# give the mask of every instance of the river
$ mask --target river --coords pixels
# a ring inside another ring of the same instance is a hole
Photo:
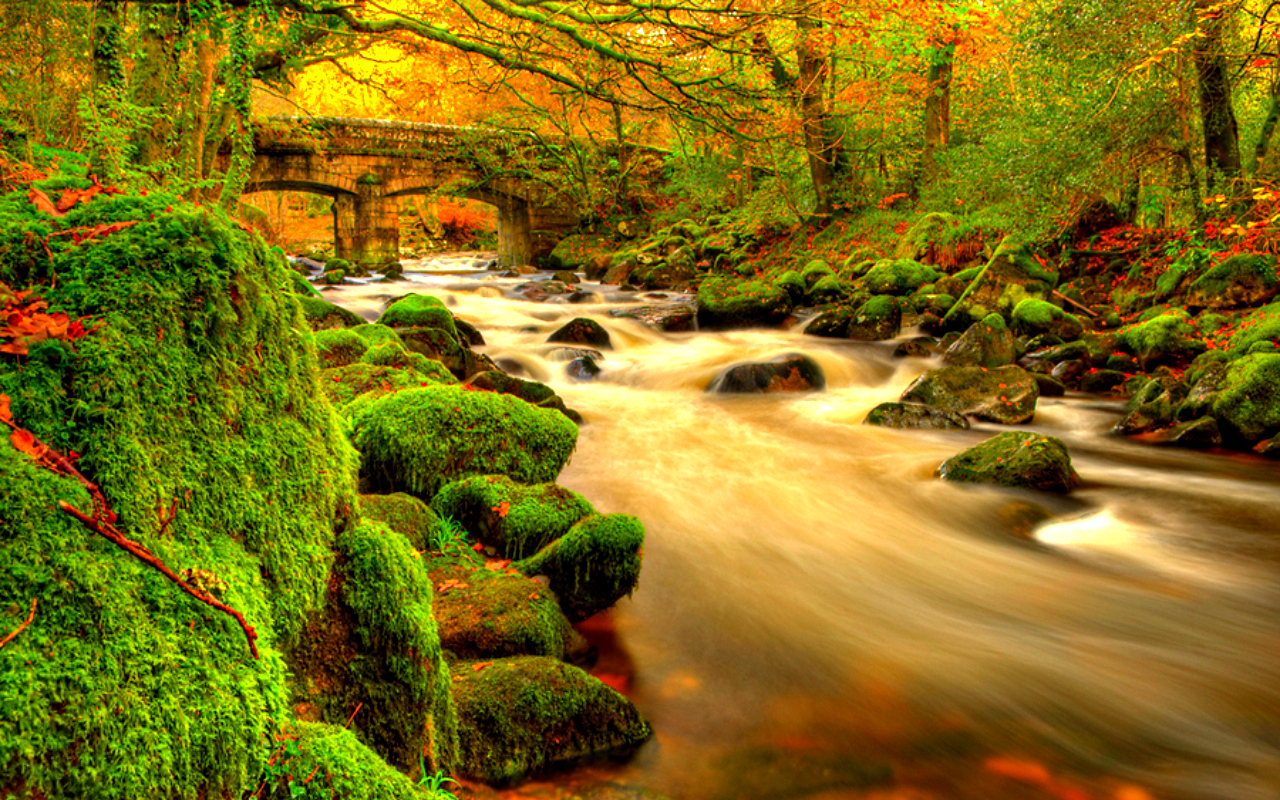
[[[485,257],[454,257],[408,263],[407,282],[337,287],[327,296],[373,319],[389,298],[412,291],[435,294],[485,334],[485,353],[549,384],[585,418],[577,450],[559,482],[587,496],[600,511],[637,514],[648,529],[640,588],[611,613],[600,671],[611,671],[656,729],[656,737],[625,764],[594,765],[527,785],[506,796],[640,798],[647,790],[680,800],[849,799],[1276,800],[1280,789],[1280,463],[1245,454],[1164,449],[1109,435],[1122,405],[1093,397],[1041,398],[1032,429],[1064,439],[1084,484],[1067,499],[946,483],[932,477],[940,461],[1004,428],[984,424],[963,432],[896,431],[860,425],[869,409],[898,395],[931,362],[892,358],[892,344],[838,342],[778,329],[667,334],[606,314],[625,303],[661,303],[601,286],[584,303],[530,302],[509,295],[517,281],[477,270]],[[828,385],[824,392],[745,397],[705,394],[704,387],[728,364],[803,352],[823,366]],[[548,354],[547,335],[574,316],[589,316],[608,328],[613,341],[595,381],[574,382]]]

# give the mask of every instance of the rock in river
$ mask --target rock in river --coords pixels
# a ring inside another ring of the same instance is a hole
[[[1066,447],[1059,439],[1025,431],[1012,431],[1002,433],[943,462],[938,469],[938,475],[945,480],[959,482],[992,483],[1004,486],[1060,493],[1068,493],[1079,485],[1079,477],[1073,468]]]

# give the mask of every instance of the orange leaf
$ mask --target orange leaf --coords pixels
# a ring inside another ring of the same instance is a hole
[[[491,510],[496,512],[500,518],[504,518],[507,516],[509,509],[509,502],[503,501],[498,505],[491,508]]]
[[[6,422],[10,422],[12,419],[10,408],[10,397],[4,394],[0,394],[0,421]]]
[[[477,664],[473,665],[472,669],[477,672],[488,666],[492,666],[493,662],[484,662]]]
[[[59,210],[48,196],[41,190],[31,187],[28,193],[29,200],[36,206],[39,211],[49,214],[54,217],[62,217],[66,215]]]
[[[11,434],[10,438],[12,443],[16,449],[37,459],[41,458],[46,448],[37,444],[34,435],[28,431],[21,429],[15,429]]]

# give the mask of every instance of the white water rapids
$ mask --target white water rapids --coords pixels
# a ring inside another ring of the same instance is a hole
[[[609,779],[676,798],[1072,798],[1248,800],[1280,797],[1280,466],[1248,455],[1160,449],[1108,435],[1120,404],[1081,397],[1041,399],[1033,429],[1064,439],[1085,484],[1068,499],[940,482],[932,476],[939,462],[998,431],[995,425],[952,433],[889,430],[860,425],[868,409],[897,395],[930,361],[891,358],[891,344],[839,342],[778,330],[667,334],[606,314],[623,303],[657,303],[604,288],[586,303],[528,302],[505,294],[520,280],[474,275],[407,274],[411,282],[339,287],[329,297],[373,319],[389,298],[413,291],[435,294],[484,333],[484,352],[550,385],[585,418],[576,452],[560,480],[605,511],[636,514],[648,529],[640,588],[612,614],[634,670],[633,697],[657,733],[628,765],[611,768]],[[704,387],[727,364],[803,352],[823,366],[829,387],[824,392],[743,397],[705,394]],[[574,316],[589,316],[609,329],[613,343],[594,382],[570,381],[545,338]],[[813,783],[814,770],[831,759],[892,764],[894,782],[866,791],[846,782]]]

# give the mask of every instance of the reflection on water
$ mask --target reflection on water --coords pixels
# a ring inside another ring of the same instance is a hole
[[[944,484],[931,476],[939,461],[997,431],[994,425],[956,433],[891,431],[859,425],[869,408],[897,396],[928,362],[891,359],[884,344],[838,343],[781,331],[667,334],[607,314],[622,301],[653,303],[602,288],[587,304],[533,303],[509,297],[515,279],[412,274],[415,283],[338,288],[333,297],[372,318],[388,298],[412,290],[433,292],[485,333],[488,355],[520,364],[531,377],[548,382],[586,418],[576,454],[559,481],[589,497],[601,511],[638,514],[648,530],[640,589],[611,614],[634,668],[631,693],[658,733],[629,764],[605,771],[615,797],[646,788],[674,798],[1199,798],[1225,800],[1280,797],[1280,492],[1280,466],[1251,457],[1156,449],[1105,435],[1118,413],[1114,404],[1075,398],[1042,400],[1034,429],[1065,439],[1085,486],[1066,499]],[[827,372],[826,393],[746,398],[706,395],[702,389],[725,365],[805,352]],[[590,316],[605,325],[614,340],[593,383],[574,383],[548,354],[547,334],[574,316]],[[603,768],[594,767],[552,785],[569,786]]]

